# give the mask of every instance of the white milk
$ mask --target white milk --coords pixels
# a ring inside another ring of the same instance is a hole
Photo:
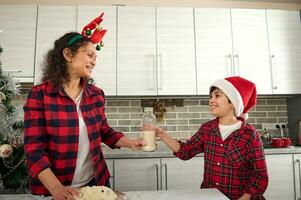
[[[143,140],[148,144],[142,147],[143,151],[155,151],[156,149],[156,138],[155,131],[149,130],[145,130],[143,131],[142,132],[142,136]]]

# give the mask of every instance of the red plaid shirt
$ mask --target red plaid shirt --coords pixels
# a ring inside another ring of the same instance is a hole
[[[259,135],[254,128],[242,119],[243,123],[240,129],[237,130],[232,133],[223,141],[221,137],[220,131],[218,126],[220,121],[217,118],[202,125],[194,136],[185,143],[181,143],[180,151],[174,154],[182,160],[190,159],[199,153],[204,152],[204,173],[201,188],[217,188],[229,198],[232,199],[237,199],[243,195],[243,193],[248,193],[252,195],[252,200],[264,199],[263,194],[268,186],[268,176],[264,153],[263,146]]]
[[[38,179],[37,176],[41,171],[47,168],[51,169],[63,185],[70,185],[73,179],[76,163],[78,147],[79,131],[79,123],[77,110],[74,102],[64,91],[61,87],[55,87],[49,81],[33,87],[29,93],[27,101],[24,107],[24,138],[25,150],[27,158],[27,165],[30,177],[31,194],[49,195],[49,192]],[[83,89],[83,94],[80,106],[83,118],[86,124],[90,145],[90,151],[95,169],[95,177],[96,185],[105,185],[109,179],[110,175],[102,153],[101,142],[103,142],[113,149],[115,144],[124,134],[115,131],[108,125],[104,110],[105,105],[104,94],[102,90],[94,86],[82,81]]]

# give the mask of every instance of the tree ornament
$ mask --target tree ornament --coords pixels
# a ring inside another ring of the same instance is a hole
[[[5,90],[7,89],[7,82],[3,79],[0,77],[0,90],[4,91]]]
[[[11,137],[9,140],[10,145],[15,148],[20,148],[24,143],[23,139],[23,135],[21,133],[20,135],[16,135]]]
[[[0,102],[2,100],[6,100],[6,95],[2,92],[0,92]]]
[[[13,153],[13,149],[11,145],[7,144],[4,144],[0,146],[0,158],[8,158]]]

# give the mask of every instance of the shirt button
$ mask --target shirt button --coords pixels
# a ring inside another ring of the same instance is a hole
[[[216,185],[219,185],[218,181],[217,183],[216,181]]]
[[[223,147],[223,144],[220,144],[221,147]]]
[[[217,165],[220,165],[220,162],[217,162]]]

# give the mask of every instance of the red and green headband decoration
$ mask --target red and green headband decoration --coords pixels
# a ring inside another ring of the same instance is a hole
[[[84,37],[89,38],[90,38],[91,42],[98,45],[96,45],[96,50],[100,50],[103,45],[102,39],[107,31],[108,30],[103,29],[101,25],[100,24],[103,20],[102,18],[104,14],[105,13],[101,13],[99,17],[96,18],[83,28],[82,33],[74,37],[68,42],[68,46],[69,46],[75,43]]]

